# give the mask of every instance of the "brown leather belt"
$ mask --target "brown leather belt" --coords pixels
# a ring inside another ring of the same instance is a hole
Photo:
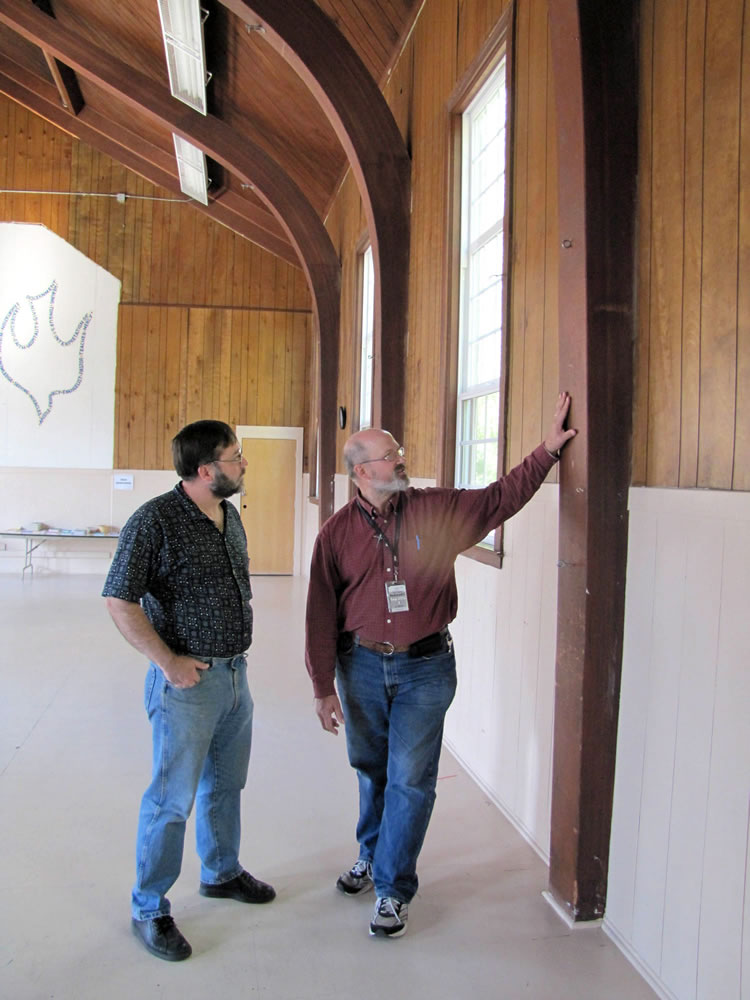
[[[396,646],[389,642],[381,642],[369,640],[355,634],[354,643],[358,645],[375,652],[387,655],[391,655],[397,653],[408,652],[411,645],[401,646]]]
[[[382,642],[367,639],[355,633],[352,637],[354,643],[367,649],[388,656],[398,653],[408,653],[414,657],[432,654],[450,648],[449,644],[450,636],[447,626],[439,631],[408,645],[397,646],[389,642]]]

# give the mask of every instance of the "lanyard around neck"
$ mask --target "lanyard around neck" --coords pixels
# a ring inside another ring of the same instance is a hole
[[[401,524],[400,518],[401,510],[400,501],[395,509],[395,518],[396,524],[394,537],[394,541],[391,542],[372,516],[363,506],[358,499],[357,504],[362,515],[375,532],[375,537],[379,544],[381,541],[391,553],[392,556],[394,579],[398,580],[398,552]]]

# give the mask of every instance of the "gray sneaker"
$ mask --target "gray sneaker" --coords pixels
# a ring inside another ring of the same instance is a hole
[[[408,918],[408,904],[393,897],[378,897],[376,903],[369,933],[373,936],[380,934],[387,937],[397,937],[403,935],[406,931],[406,926]]]
[[[349,871],[342,874],[338,879],[335,886],[342,892],[348,895],[357,895],[368,891],[373,888],[372,865],[369,860],[359,859]]]

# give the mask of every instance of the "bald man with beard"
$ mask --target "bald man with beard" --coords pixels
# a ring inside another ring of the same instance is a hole
[[[359,785],[358,860],[337,879],[337,888],[348,897],[375,889],[376,901],[369,934],[397,938],[407,931],[408,907],[419,886],[416,867],[433,808],[445,715],[456,691],[456,664],[450,628],[458,605],[454,565],[458,554],[483,540],[488,533],[519,511],[534,496],[575,430],[564,428],[570,404],[569,394],[561,392],[551,426],[543,442],[511,472],[483,489],[412,489],[406,470],[405,451],[387,430],[371,428],[354,434],[346,443],[343,454],[348,473],[358,489],[356,496],[321,527],[312,556],[306,618],[306,665],[313,684],[316,713],[324,730],[335,735],[344,721],[349,762],[356,771]]]

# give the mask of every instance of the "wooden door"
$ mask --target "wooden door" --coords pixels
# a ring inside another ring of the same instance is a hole
[[[295,513],[296,476],[297,472],[296,440],[279,438],[246,438],[242,437],[242,451],[249,464],[245,474],[245,492],[241,499],[241,518],[247,536],[251,575],[293,575],[294,569]]]

